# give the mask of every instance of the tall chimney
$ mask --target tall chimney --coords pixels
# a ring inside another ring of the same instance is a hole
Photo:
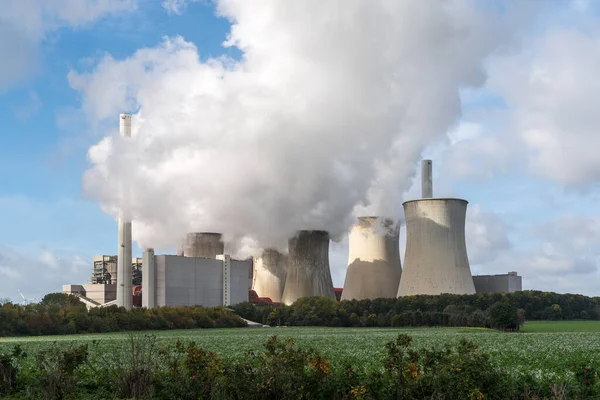
[[[117,271],[117,285],[116,302],[118,307],[123,307],[129,310],[133,307],[132,288],[132,227],[130,217],[125,215],[123,209],[121,209],[118,224],[118,248]],[[131,138],[131,114],[120,114],[120,132],[121,136]],[[121,190],[123,199],[129,199],[126,195],[128,188],[122,186]]]
[[[423,160],[421,164],[422,191],[422,198],[433,198],[432,170],[432,160]]]

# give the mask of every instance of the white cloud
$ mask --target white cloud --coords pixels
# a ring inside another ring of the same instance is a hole
[[[58,256],[51,251],[46,251],[33,258],[24,255],[7,246],[0,245],[0,293],[3,297],[8,297],[17,302],[22,302],[17,290],[20,290],[26,298],[42,298],[45,294],[53,292],[62,292],[62,284],[73,283],[83,284],[88,281],[92,271],[91,262],[72,254],[65,254]]]
[[[223,231],[229,244],[238,245],[240,238],[249,234],[263,246],[283,247],[295,229],[328,229],[334,237],[344,233],[352,221],[355,206],[365,205],[368,212],[400,217],[400,203],[424,148],[444,135],[460,115],[460,89],[478,86],[485,82],[484,60],[492,53],[512,40],[517,31],[503,16],[476,8],[477,1],[453,0],[433,9],[423,2],[305,1],[301,2],[221,0],[217,3],[218,11],[233,23],[226,44],[238,46],[245,54],[240,62],[215,58],[201,63],[195,46],[181,38],[167,38],[158,47],[141,49],[122,61],[106,56],[91,73],[70,73],[70,85],[82,94],[83,109],[94,124],[127,110],[136,110],[134,140],[121,140],[114,131],[109,157],[96,158],[84,179],[85,193],[100,201],[106,211],[129,207],[137,222],[135,235],[145,246],[171,247],[186,230]],[[117,187],[130,187],[133,207],[121,201]]]
[[[530,40],[522,53],[516,56],[501,58],[490,64],[490,88],[503,96],[510,106],[506,114],[516,133],[519,141],[510,140],[503,143],[506,148],[516,148],[524,145],[528,152],[527,158],[531,171],[566,187],[584,190],[596,187],[600,182],[600,160],[597,150],[600,146],[600,116],[595,107],[600,91],[600,82],[595,78],[600,64],[600,31],[597,19],[584,14],[577,19],[579,28],[550,28],[542,35]]]
[[[185,12],[187,7],[190,2],[202,2],[206,0],[164,0],[161,5],[167,10],[169,14],[175,14],[180,15]]]
[[[0,93],[5,90],[18,84],[30,76],[37,70],[38,46],[46,38],[47,34],[63,27],[75,28],[84,26],[107,15],[134,10],[137,0],[104,0],[92,1],[70,0],[5,0],[2,4],[2,11],[0,15],[0,49]]]

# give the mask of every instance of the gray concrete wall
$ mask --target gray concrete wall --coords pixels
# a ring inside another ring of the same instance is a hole
[[[287,275],[287,256],[273,249],[265,249],[261,256],[257,258],[254,264],[253,280],[252,289],[261,297],[268,297],[274,302],[281,302]]]
[[[402,272],[399,249],[399,225],[388,219],[375,217],[361,217],[351,230],[349,236],[349,249],[348,266],[341,300],[355,299],[359,300],[381,298],[395,298],[397,294]]]
[[[198,305],[209,307],[222,305],[223,297],[223,261],[205,258],[184,257],[169,255],[159,255],[155,257],[156,281],[156,306],[176,306],[181,305],[185,306]],[[231,305],[248,300],[248,275],[249,261],[231,260]]]
[[[156,303],[156,280],[155,257],[153,249],[146,249],[143,254],[142,269],[142,307],[149,308],[155,307]]]
[[[487,275],[473,276],[475,288],[477,293],[509,293],[522,290],[522,277],[517,275],[502,274],[500,275]]]
[[[249,300],[248,289],[248,272],[252,265],[252,260],[231,260],[230,265],[230,303],[232,306],[241,302],[245,302]]]
[[[406,219],[407,242],[402,275],[397,295],[404,296],[423,294],[436,295],[443,293],[462,294],[474,294],[475,290],[468,259],[465,238],[465,224],[466,212],[468,201],[460,199],[421,199],[403,203]]]
[[[329,236],[327,232],[323,231],[299,231],[294,237],[289,240],[288,245],[289,250],[288,269],[282,300],[287,305],[291,304],[301,297],[314,296],[325,296],[336,300],[330,270],[328,253],[329,251]]]

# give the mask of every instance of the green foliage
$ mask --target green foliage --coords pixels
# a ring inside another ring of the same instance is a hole
[[[519,321],[519,311],[516,306],[506,301],[494,303],[490,308],[489,313],[491,326],[496,329],[507,331],[518,331],[520,326]]]
[[[218,331],[175,331],[160,333],[163,337],[152,335],[113,335],[112,342],[120,345],[109,347],[111,335],[92,342],[89,354],[86,346],[77,346],[71,341],[47,342],[52,347],[29,352],[35,356],[25,357],[21,349],[11,361],[18,383],[9,394],[13,398],[47,398],[120,399],[126,398],[195,399],[442,399],[591,399],[600,397],[599,364],[594,355],[599,351],[594,340],[585,341],[582,335],[583,351],[577,360],[567,360],[573,350],[568,347],[578,336],[574,334],[538,335],[539,345],[535,335],[509,335],[489,330],[443,329],[412,329],[403,334],[393,329],[279,328],[287,334],[306,332],[302,339],[278,336],[264,337],[275,329],[222,330]],[[227,338],[237,335],[245,340],[235,343]],[[549,374],[540,360],[556,369]],[[223,346],[217,351],[209,350],[217,343]],[[560,348],[562,353],[556,356],[552,346]],[[527,343],[518,349],[519,339]],[[568,364],[554,365],[561,359]],[[523,359],[513,358],[522,352]],[[256,348],[239,353],[240,349]],[[532,364],[523,364],[536,357]],[[166,337],[178,339],[165,342]],[[564,342],[555,343],[564,336]],[[313,349],[318,342],[320,350]]]
[[[75,392],[77,379],[75,375],[78,368],[87,361],[88,355],[88,345],[80,345],[80,346],[64,349],[56,346],[47,350],[43,350],[37,353],[35,358],[36,362],[36,384],[32,385],[40,398],[51,400],[66,398]]]
[[[19,364],[20,360],[26,357],[26,354],[20,346],[16,345],[10,354],[4,354],[0,353],[0,396],[5,396],[10,394],[18,386]]]
[[[173,329],[220,328],[244,327],[248,325],[240,318],[229,311],[220,307],[208,308],[199,306],[183,307],[162,307],[151,309],[136,308],[130,311],[115,306],[98,308],[93,308],[88,311],[76,296],[59,293],[54,293],[45,296],[41,303],[24,306],[16,305],[9,303],[0,306],[0,336],[30,336],[106,332]]]
[[[85,305],[81,302],[77,296],[71,294],[59,293],[49,293],[43,297],[40,303],[41,305],[46,307],[53,306],[58,306],[62,308],[72,306],[77,307],[81,307],[85,308]]]

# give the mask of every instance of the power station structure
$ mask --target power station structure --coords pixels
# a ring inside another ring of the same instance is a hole
[[[357,300],[381,298],[395,298],[397,294],[402,272],[399,248],[399,224],[391,219],[378,217],[360,217],[349,233],[349,244],[348,265],[341,300]]]
[[[403,271],[397,294],[398,297],[422,294],[431,295],[438,295],[443,293],[456,294],[475,294],[475,289],[468,259],[465,238],[465,225],[467,204],[467,200],[452,198],[433,198],[432,167],[430,160],[423,160],[422,165],[422,199],[408,201],[403,203],[406,221],[406,248]]]
[[[121,209],[118,221],[118,244],[117,267],[117,278],[116,303],[118,307],[124,307],[129,310],[133,307],[132,288],[132,270],[130,261],[132,258],[132,226],[131,220],[126,210]],[[131,114],[120,114],[120,134],[124,137],[131,138]],[[124,203],[127,203],[129,197],[126,192],[128,188],[121,186],[121,195]]]
[[[303,297],[320,296],[344,300],[358,300],[416,295],[465,294],[521,290],[521,278],[514,272],[504,275],[471,276],[465,237],[467,200],[453,198],[433,198],[432,160],[423,160],[421,164],[421,181],[422,199],[403,202],[406,221],[406,249],[404,263],[400,261],[399,236],[399,221],[383,216],[361,216],[349,233],[348,263],[343,289],[334,289],[329,262],[329,232],[322,230],[301,230],[288,240],[288,253],[266,248],[256,259],[236,260],[226,253],[222,234],[214,232],[191,232],[185,235],[177,249],[177,255],[156,254],[152,248],[145,248],[141,259],[132,257],[132,226],[128,188],[121,186],[122,208],[119,213],[117,255],[95,257],[91,283],[86,285],[63,285],[63,292],[76,294],[89,307],[115,305],[128,309],[141,306],[148,308],[163,306],[229,306],[243,301],[284,303],[288,305]],[[120,136],[131,138],[131,114],[120,114]]]
[[[284,289],[281,301],[287,305],[291,304],[301,297],[314,296],[324,296],[336,299],[329,264],[329,232],[318,230],[302,230],[297,232],[295,236],[289,239],[288,244],[288,270]]]
[[[262,297],[268,298],[275,302],[281,302],[286,281],[288,269],[288,261],[286,255],[274,249],[264,249],[260,257],[256,258],[254,262],[253,280],[252,289]]]

